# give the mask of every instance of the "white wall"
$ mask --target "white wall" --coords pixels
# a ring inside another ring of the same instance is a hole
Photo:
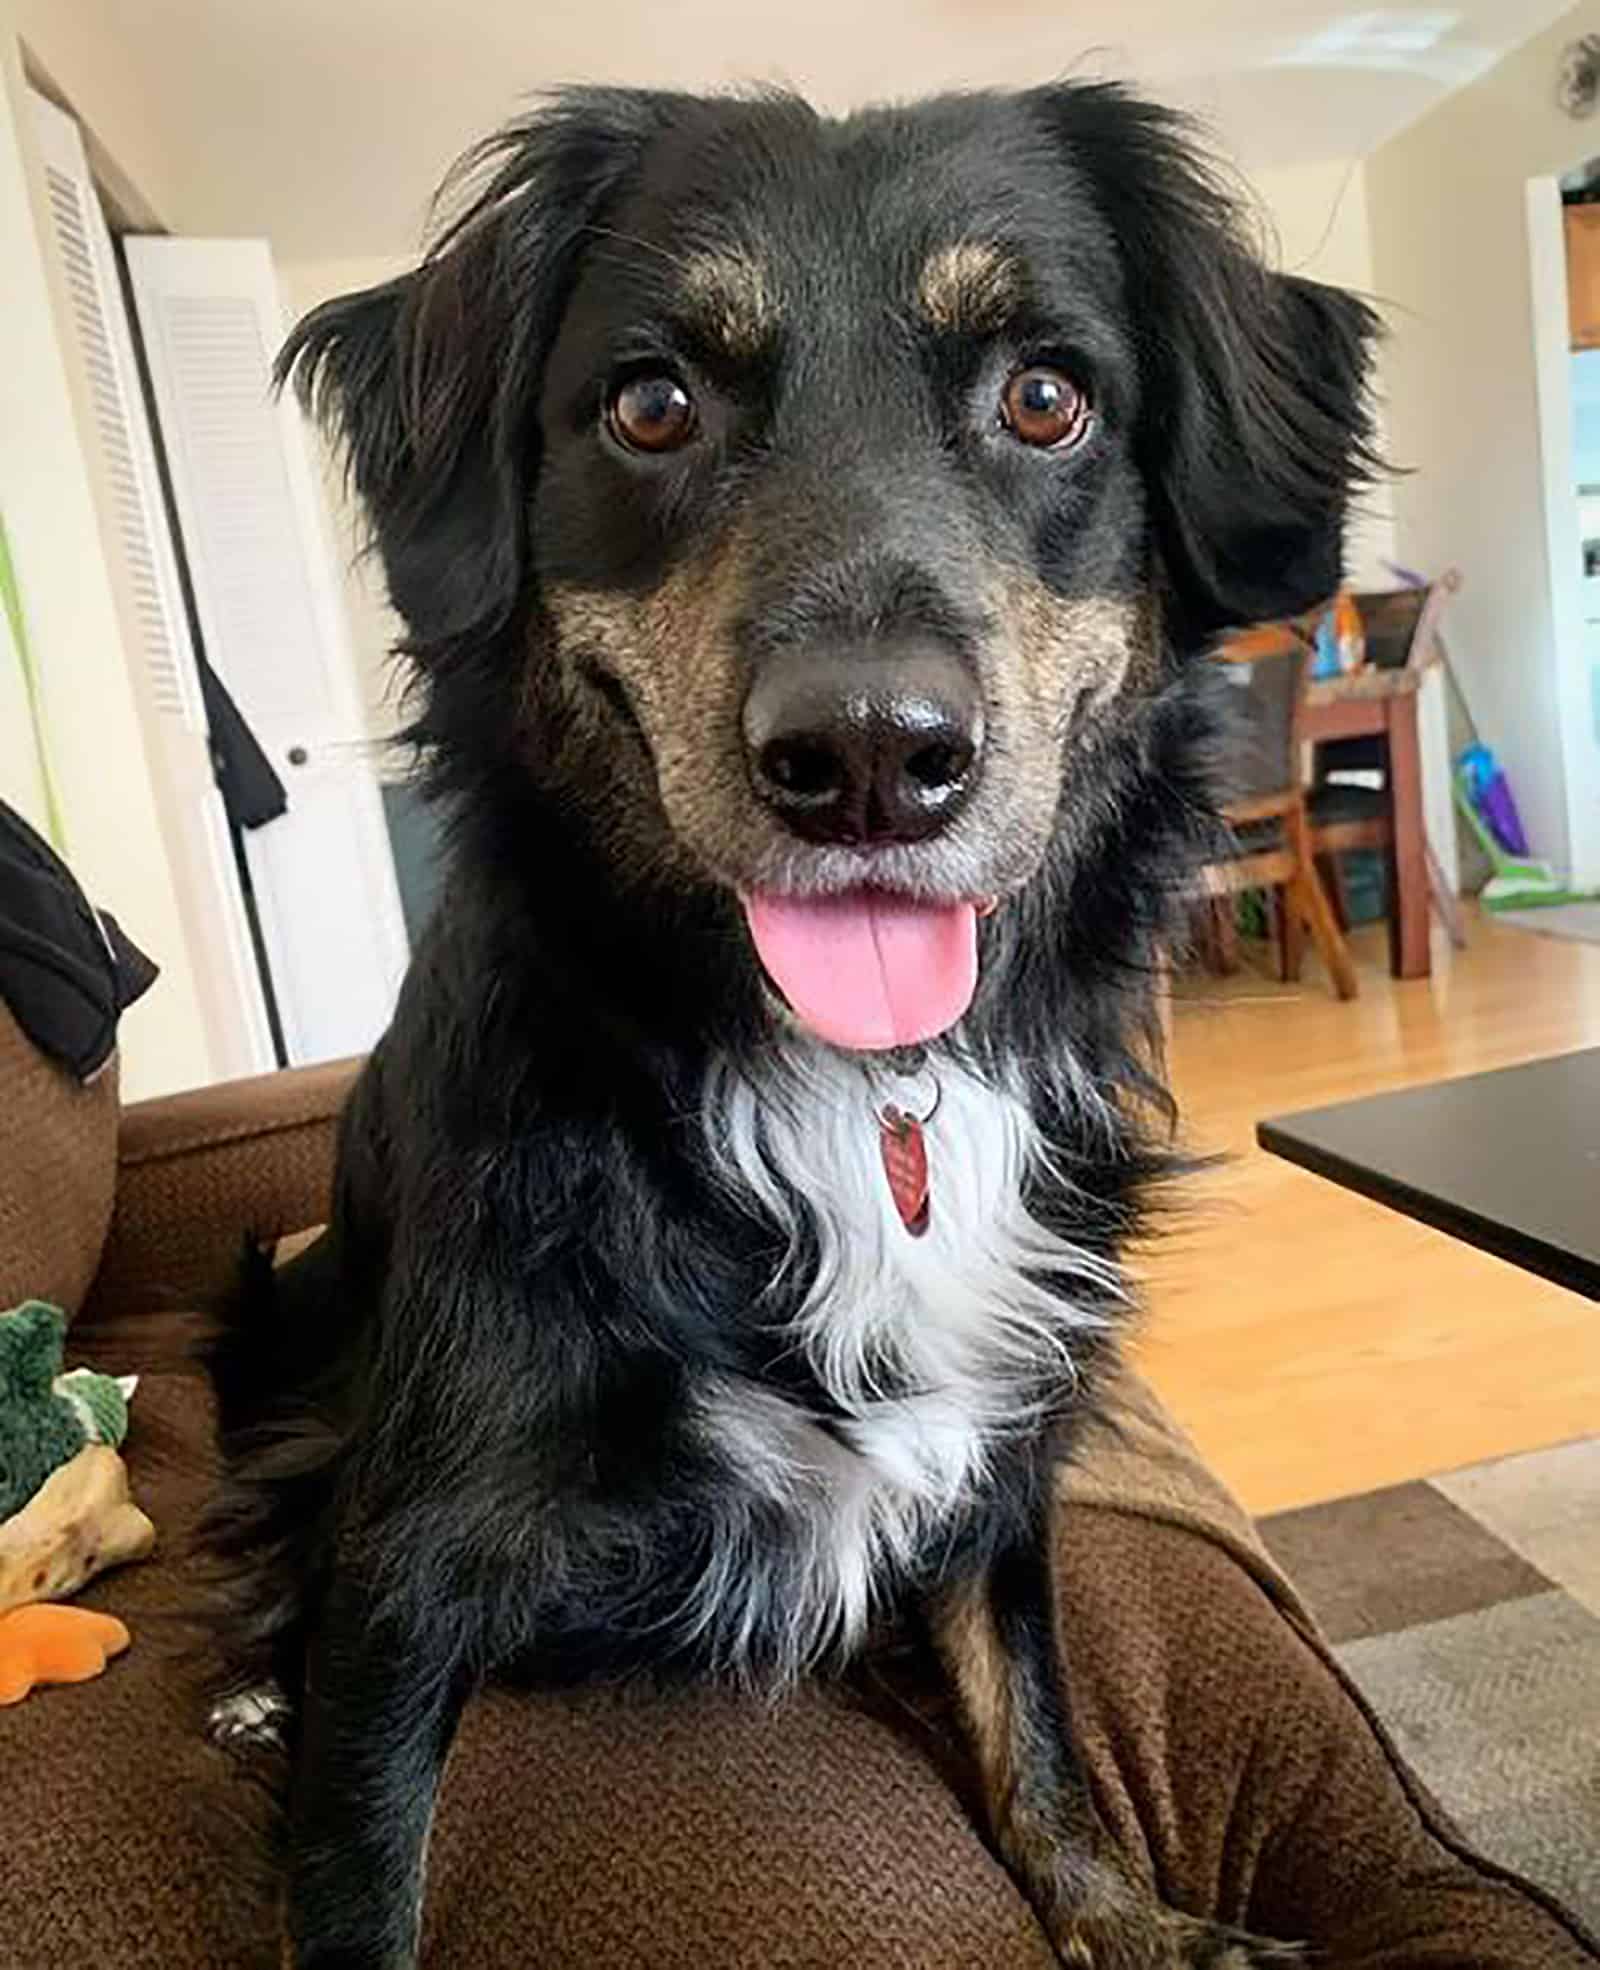
[[[0,797],[46,838],[52,833],[42,759],[36,746],[33,717],[19,650],[14,647],[7,612],[0,602]]]
[[[1600,125],[1570,121],[1554,103],[1559,54],[1575,36],[1600,30],[1600,0],[1585,2],[1373,155],[1366,170],[1375,284],[1393,325],[1385,366],[1390,442],[1396,461],[1414,473],[1394,491],[1399,558],[1422,567],[1460,564],[1467,580],[1446,624],[1451,660],[1482,734],[1502,754],[1536,851],[1566,864],[1571,850],[1560,715],[1563,686],[1548,574],[1527,215],[1528,179],[1566,170],[1600,146]]]
[[[0,0],[0,267],[5,268],[5,304],[0,309],[0,496],[42,691],[45,729],[65,826],[67,854],[91,899],[114,913],[132,938],[162,966],[162,977],[122,1023],[123,1086],[130,1099],[210,1079],[211,1065],[187,946],[160,828],[156,797],[125,653],[125,612],[104,553],[94,455],[81,439],[88,419],[62,351],[64,312],[47,234],[10,0]]]

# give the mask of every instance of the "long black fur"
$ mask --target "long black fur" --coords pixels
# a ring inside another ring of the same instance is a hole
[[[704,1671],[721,1661],[716,1633],[684,1636],[674,1614],[707,1561],[728,1474],[687,1424],[688,1396],[709,1371],[733,1371],[828,1413],[830,1400],[785,1330],[810,1280],[776,1223],[730,1194],[709,1166],[696,1111],[714,1057],[758,1060],[772,1033],[767,996],[730,890],[605,834],[564,741],[565,708],[529,670],[549,568],[582,572],[585,546],[546,483],[545,367],[584,265],[646,250],[615,222],[627,198],[689,146],[765,162],[775,180],[820,127],[804,105],[577,89],[499,135],[476,160],[488,177],[413,276],[318,309],[293,334],[281,365],[344,445],[406,633],[418,701],[412,738],[453,822],[444,898],[346,1114],[328,1238],[275,1281],[258,1275],[214,1354],[228,1481],[211,1533],[235,1581],[224,1633],[238,1681],[276,1676],[296,1699],[289,1920],[303,1967],[411,1962],[422,1838],[454,1717],[476,1681],[506,1670],[547,1681]],[[1335,587],[1346,496],[1373,463],[1362,373],[1374,321],[1358,302],[1263,270],[1181,121],[1109,87],[1079,85],[877,114],[854,125],[861,175],[937,212],[978,187],[1004,215],[1015,187],[981,181],[991,137],[1080,222],[1130,364],[1122,410],[1128,491],[1103,553],[1146,569],[1160,627],[1157,675],[1080,748],[1043,863],[984,931],[982,981],[963,1041],[980,1070],[1021,1079],[1039,1131],[1072,1181],[1034,1180],[1032,1214],[1079,1247],[1115,1262],[1168,1162],[1153,1063],[1153,972],[1185,880],[1212,843],[1204,643],[1225,625],[1303,609]],[[1111,1328],[1078,1344],[1076,1381],[1041,1373],[1047,1418],[996,1452],[991,1480],[887,1594],[904,1601],[1042,1538],[1049,1476],[1115,1342]],[[1043,579],[1071,593],[1075,523],[1048,514],[1036,528]],[[782,1648],[758,1631],[743,1667],[758,1680]],[[634,580],[594,548],[596,585]],[[619,714],[618,753],[639,739]]]

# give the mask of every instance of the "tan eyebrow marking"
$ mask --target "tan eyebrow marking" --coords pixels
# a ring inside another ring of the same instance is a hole
[[[1015,261],[1001,248],[989,242],[968,240],[941,247],[928,257],[918,279],[917,298],[921,311],[934,327],[950,332],[992,329],[1001,326],[1020,296],[1020,277]]]
[[[765,269],[751,256],[736,250],[698,253],[683,264],[681,280],[682,293],[708,331],[732,354],[747,357],[758,353],[773,334],[779,317]]]

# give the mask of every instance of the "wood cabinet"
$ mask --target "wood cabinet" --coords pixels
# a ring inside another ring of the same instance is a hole
[[[1564,212],[1571,346],[1575,349],[1600,348],[1600,204],[1567,205]]]

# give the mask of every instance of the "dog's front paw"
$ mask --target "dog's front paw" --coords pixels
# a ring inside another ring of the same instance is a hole
[[[1304,1970],[1306,1955],[1299,1946],[1255,1937],[1233,1928],[1175,1914],[1171,1919],[1174,1954],[1169,1961],[1183,1970],[1297,1970]]]
[[[291,1713],[290,1702],[277,1683],[269,1681],[238,1688],[218,1699],[207,1716],[207,1734],[214,1744],[234,1752],[281,1748],[286,1741]]]
[[[1305,1970],[1306,1958],[1300,1947],[1253,1937],[1241,1931],[1165,1910],[1146,1911],[1132,1919],[1119,1918],[1072,1923],[1055,1935],[1054,1945],[1061,1962],[1071,1970]]]

